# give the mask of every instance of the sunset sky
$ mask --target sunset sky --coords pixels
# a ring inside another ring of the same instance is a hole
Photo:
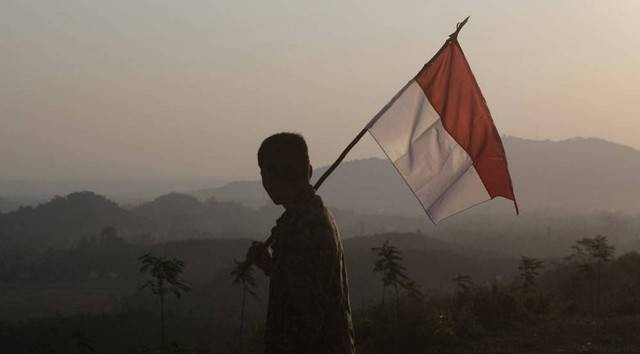
[[[255,154],[261,139],[277,131],[301,132],[310,144],[312,162],[317,166],[328,164],[381,107],[423,66],[464,17],[471,16],[459,39],[486,98],[500,133],[535,139],[564,139],[576,136],[594,136],[640,149],[640,30],[637,23],[640,7],[638,0],[598,1],[213,1],[116,0],[102,1],[72,0],[57,1],[3,0],[0,5],[0,179],[155,178],[258,178]],[[353,152],[350,159],[382,155],[378,148],[368,136]]]

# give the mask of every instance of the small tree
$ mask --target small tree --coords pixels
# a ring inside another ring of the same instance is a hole
[[[456,286],[455,306],[459,308],[463,306],[465,302],[469,299],[471,290],[473,288],[474,284],[471,276],[466,274],[462,274],[458,273],[452,280]]]
[[[238,338],[238,351],[243,353],[243,334],[245,311],[246,301],[247,295],[258,297],[255,291],[256,287],[256,282],[253,273],[254,268],[251,266],[247,267],[245,263],[235,260],[236,268],[229,274],[234,277],[233,284],[242,284],[242,292],[240,318],[240,324]]]
[[[544,268],[544,261],[536,258],[530,257],[522,256],[518,268],[520,273],[521,287],[525,293],[532,289],[535,285],[535,280],[539,274],[540,269]]]
[[[598,235],[593,238],[583,238],[579,240],[572,246],[573,252],[567,259],[578,263],[578,270],[588,278],[592,278],[593,290],[592,289],[594,313],[600,310],[601,287],[601,275],[604,264],[612,260],[615,252],[615,247],[609,244],[606,236]]]
[[[421,299],[423,296],[419,289],[418,285],[405,274],[406,268],[401,264],[402,256],[395,246],[390,245],[388,240],[380,247],[373,247],[372,250],[376,253],[379,258],[374,265],[373,273],[381,273],[383,286],[382,299],[382,304],[384,305],[385,292],[387,287],[393,287],[395,296],[394,337],[394,342],[396,341],[396,330],[399,316],[400,298],[400,289],[404,289],[412,299]],[[397,350],[396,342],[393,347]]]
[[[159,298],[160,308],[160,330],[161,344],[163,351],[166,347],[165,320],[165,297],[169,294],[174,294],[179,300],[183,292],[187,292],[192,289],[180,277],[184,266],[184,262],[176,258],[159,257],[153,256],[147,253],[138,258],[142,265],[139,272],[144,272],[148,271],[154,279],[148,281],[141,286],[141,288],[149,288],[153,294]]]
[[[472,276],[465,274],[458,274],[451,280],[456,284],[456,288],[459,293],[466,293],[470,291],[473,286]]]
[[[373,247],[372,250],[378,255],[379,259],[375,262],[373,272],[382,274],[383,291],[382,296],[382,303],[384,304],[386,288],[390,286],[394,288],[397,304],[399,301],[399,289],[402,283],[408,279],[406,275],[404,266],[400,263],[402,260],[400,253],[395,246],[390,245],[388,240],[383,243],[382,247]]]
[[[425,295],[424,295],[420,289],[419,285],[413,280],[408,280],[404,282],[403,282],[402,286],[406,293],[409,298],[415,301],[419,301],[423,300]]]

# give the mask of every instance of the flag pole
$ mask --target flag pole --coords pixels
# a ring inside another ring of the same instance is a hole
[[[464,26],[469,20],[470,16],[467,16],[464,20],[456,24],[456,30],[452,33],[451,33],[442,46],[430,60],[424,65],[422,70],[415,76],[417,76],[432,64],[432,63],[449,44],[454,41],[457,41],[457,36]]]
[[[467,16],[462,22],[457,23],[456,28],[456,30],[448,37],[453,40],[457,39],[457,37],[460,31],[467,22],[470,17],[471,16]]]
[[[367,131],[367,127],[364,127],[356,136],[347,146],[342,152],[336,160],[322,175],[317,181],[314,185],[314,189],[317,191],[322,184],[325,180],[337,167],[344,159],[348,153],[358,142]]]

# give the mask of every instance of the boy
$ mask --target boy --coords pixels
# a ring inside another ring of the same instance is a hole
[[[341,240],[333,217],[310,184],[312,168],[309,162],[307,145],[302,136],[291,133],[278,133],[264,140],[258,151],[258,161],[261,172],[263,186],[273,202],[284,207],[285,211],[272,230],[273,240],[270,250],[264,243],[254,242],[247,255],[247,259],[252,261],[270,277],[268,309],[265,338],[265,354],[301,354],[305,353],[326,354],[354,354],[354,336],[348,290],[348,282]]]

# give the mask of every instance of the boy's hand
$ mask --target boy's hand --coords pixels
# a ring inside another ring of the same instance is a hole
[[[246,260],[255,264],[264,271],[268,273],[268,269],[270,265],[271,255],[267,246],[263,242],[253,241],[251,247],[247,250]]]

